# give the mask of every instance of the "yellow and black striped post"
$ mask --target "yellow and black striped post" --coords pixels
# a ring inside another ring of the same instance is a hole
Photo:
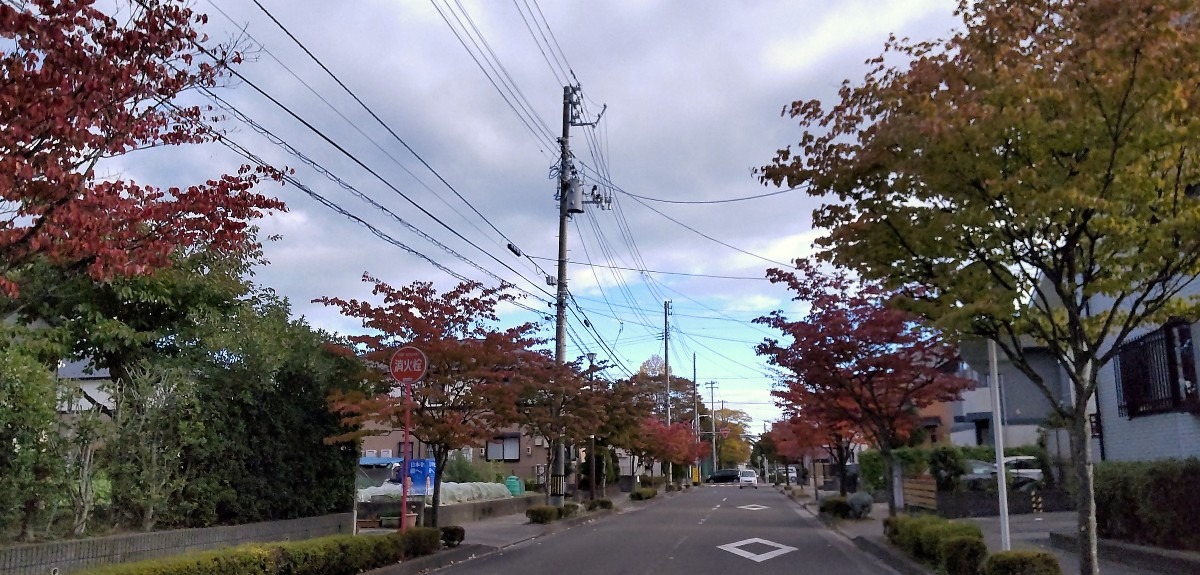
[[[1032,509],[1034,513],[1039,513],[1039,514],[1043,512],[1043,503],[1041,495],[1034,489],[1031,493],[1031,497]]]

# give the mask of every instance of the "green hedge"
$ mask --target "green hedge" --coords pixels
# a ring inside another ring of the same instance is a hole
[[[580,507],[579,503],[571,502],[565,502],[560,509],[559,514],[559,519],[573,517],[577,515]]]
[[[1164,548],[1200,551],[1200,537],[1195,528],[1200,522],[1200,458],[1172,459],[1147,462],[1104,462],[1095,464],[1095,497],[1099,536]]]
[[[946,562],[951,559],[957,564],[966,559],[960,559],[958,554],[967,552],[956,547],[969,545],[958,542],[948,556],[944,547],[948,541],[967,538],[983,541],[982,531],[977,524],[951,521],[934,515],[920,515],[918,516],[899,516],[885,520],[884,527],[887,540],[911,557],[924,563],[950,572]],[[986,555],[986,544],[984,548]]]
[[[630,500],[645,500],[653,498],[657,495],[657,491],[655,488],[647,487],[641,487],[633,490],[630,494]]]
[[[546,505],[530,507],[525,514],[531,523],[542,524],[548,524],[559,518],[559,511],[557,507]]]
[[[457,547],[465,538],[465,528],[461,526],[444,526],[440,528],[441,532],[441,540],[449,548]]]
[[[1054,555],[1043,551],[1001,551],[989,556],[985,563],[984,575],[1062,575],[1062,571],[1057,559]]]
[[[819,513],[838,518],[846,518],[850,516],[851,508],[846,498],[838,496],[832,496],[821,499],[818,507]]]
[[[224,549],[179,555],[158,559],[105,566],[76,572],[80,575],[352,575],[362,572],[394,564],[404,559],[431,554],[441,547],[441,533],[439,529],[416,527],[397,534],[358,536],[341,535],[277,544],[250,544]]]
[[[946,575],[978,575],[988,555],[988,548],[983,539],[967,535],[957,535],[942,539],[938,544],[939,564]]]

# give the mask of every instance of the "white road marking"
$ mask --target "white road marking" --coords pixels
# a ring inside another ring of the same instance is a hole
[[[738,509],[744,509],[754,511],[756,511],[770,508],[766,506],[755,504],[748,504],[750,505],[739,506]]]
[[[718,548],[723,550],[759,563],[786,554],[797,549],[793,547],[779,544],[774,542],[759,538],[752,538],[728,544],[718,546]],[[760,554],[755,554],[740,548],[741,546],[751,544],[762,544],[776,548],[766,553]]]

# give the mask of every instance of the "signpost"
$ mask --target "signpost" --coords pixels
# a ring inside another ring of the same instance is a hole
[[[406,346],[397,350],[392,356],[389,362],[389,370],[392,376],[399,382],[405,384],[405,414],[403,438],[402,444],[408,453],[403,454],[405,472],[405,476],[402,482],[402,508],[400,514],[400,532],[405,530],[408,511],[407,503],[409,487],[411,482],[409,472],[414,454],[408,439],[411,419],[412,383],[419,381],[423,378],[427,370],[427,359],[423,351],[418,348],[410,346]]]

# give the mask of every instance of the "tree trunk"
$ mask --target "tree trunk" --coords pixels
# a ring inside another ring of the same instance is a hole
[[[449,449],[445,446],[434,447],[435,475],[433,485],[433,495],[431,519],[431,523],[430,527],[438,527],[442,479],[446,462],[448,458]],[[402,509],[401,513],[407,513],[407,509]],[[408,463],[406,460],[405,464],[407,467]]]
[[[1091,442],[1085,403],[1083,414],[1077,409],[1070,424],[1071,450],[1076,487],[1075,492],[1077,515],[1078,552],[1080,560],[1080,575],[1099,575],[1097,543],[1097,529],[1096,510],[1094,498],[1094,483],[1093,466],[1091,460]]]
[[[884,461],[885,469],[884,477],[886,490],[888,494],[888,511],[889,517],[894,517],[897,515],[896,496],[896,491],[899,487],[895,481],[895,464],[892,452],[890,448],[881,448],[880,451]]]

